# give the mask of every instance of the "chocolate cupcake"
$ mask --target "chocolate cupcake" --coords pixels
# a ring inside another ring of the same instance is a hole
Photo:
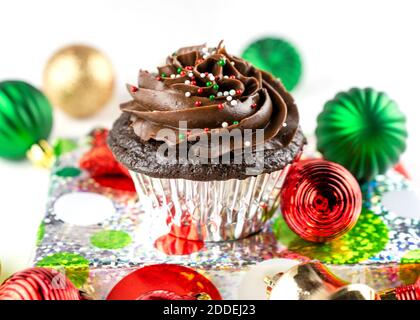
[[[164,214],[170,231],[173,235],[192,240],[218,241],[240,239],[260,230],[278,207],[278,194],[289,164],[298,158],[306,141],[300,128],[298,111],[293,99],[280,82],[269,74],[252,66],[249,62],[227,53],[221,42],[217,48],[210,48],[204,45],[182,48],[167,58],[166,65],[158,68],[158,74],[140,70],[138,86],[127,86],[133,99],[121,105],[122,114],[114,124],[108,139],[109,144],[117,159],[131,171],[140,199],[149,199],[154,207],[152,214]]]

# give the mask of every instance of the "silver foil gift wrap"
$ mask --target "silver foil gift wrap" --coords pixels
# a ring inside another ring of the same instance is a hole
[[[234,179],[222,181],[195,181],[184,179],[167,179],[153,178],[141,173],[130,171],[143,206],[149,199],[149,209],[144,211],[153,219],[165,217],[167,219],[157,219],[164,222],[170,234],[180,238],[191,240],[218,241],[237,240],[260,231],[279,206],[279,193],[289,167],[289,165],[282,170],[250,177],[242,180]]]

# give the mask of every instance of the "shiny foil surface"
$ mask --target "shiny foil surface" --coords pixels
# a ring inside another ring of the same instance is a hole
[[[343,280],[354,283],[365,283],[377,290],[414,282],[420,273],[420,224],[419,211],[408,217],[404,211],[390,210],[382,204],[382,197],[390,192],[413,191],[414,185],[405,177],[393,169],[369,183],[361,186],[363,197],[363,209],[354,228],[342,237],[323,244],[308,242],[300,238],[290,230],[282,218],[279,209],[274,210],[273,216],[259,233],[234,241],[207,242],[177,238],[168,233],[168,214],[157,215],[146,199],[137,193],[108,187],[100,184],[78,165],[80,159],[91,147],[83,137],[77,141],[77,148],[60,156],[52,169],[50,190],[45,217],[40,225],[33,265],[53,266],[64,271],[76,286],[91,294],[94,299],[105,299],[115,284],[126,275],[142,266],[163,263],[173,263],[190,267],[205,275],[213,282],[224,299],[238,299],[238,289],[244,274],[256,263],[273,258],[287,258],[302,261],[316,260],[325,263],[332,272]],[[304,154],[305,158],[316,156],[310,144]],[[264,195],[261,199],[269,199],[269,195]],[[258,201],[252,202],[256,209]]]
[[[140,197],[150,209],[145,211],[151,219],[158,221],[164,220],[170,234],[176,237],[197,241],[224,241],[244,238],[261,230],[279,206],[279,194],[287,168],[286,169],[241,180],[233,179],[222,181],[195,181],[183,179],[164,179],[152,178],[143,174],[131,172],[134,181]]]

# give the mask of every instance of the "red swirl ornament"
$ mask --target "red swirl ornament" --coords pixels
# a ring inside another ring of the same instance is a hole
[[[203,275],[190,268],[173,264],[156,264],[143,267],[127,275],[116,284],[108,295],[107,300],[189,300],[196,299],[197,296],[202,295],[208,296],[211,300],[222,300],[220,294],[212,282]]]
[[[55,270],[46,268],[28,268],[28,269],[15,273],[0,286],[0,300],[83,300],[78,290],[65,275]]]
[[[360,214],[362,206],[362,196],[360,188],[356,180],[349,171],[339,164],[319,159],[299,161],[292,165],[281,191],[281,210],[285,220],[291,230],[305,240],[313,242],[325,242],[338,238],[353,228]]]

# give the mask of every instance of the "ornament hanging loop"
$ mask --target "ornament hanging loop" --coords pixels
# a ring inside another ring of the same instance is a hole
[[[40,140],[39,142],[31,146],[31,147],[27,152],[27,158],[36,166],[48,169],[52,167],[53,164],[55,159],[54,150],[46,140]]]

